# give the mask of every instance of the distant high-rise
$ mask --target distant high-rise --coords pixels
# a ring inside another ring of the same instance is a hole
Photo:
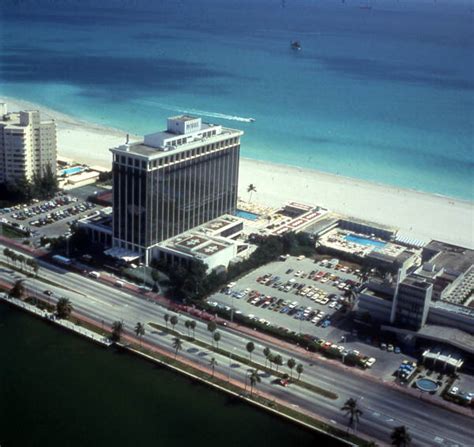
[[[143,142],[123,145],[112,149],[113,157],[113,247],[136,252],[147,265],[154,256],[154,248],[158,243],[222,215],[235,212],[237,199],[240,141],[242,131],[225,128],[219,125],[205,124],[198,118],[187,116],[178,116],[168,119],[167,130],[146,135]]]
[[[35,174],[41,176],[49,167],[54,174],[56,170],[57,146],[56,135],[56,125],[54,120],[46,121],[41,121],[39,111],[23,111],[16,113],[7,113],[6,104],[0,102],[0,183],[14,182],[22,178],[31,180]]]

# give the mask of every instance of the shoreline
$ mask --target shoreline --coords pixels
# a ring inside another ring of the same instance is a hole
[[[336,213],[398,228],[403,235],[427,241],[434,239],[474,249],[474,201],[410,189],[304,168],[241,157],[239,177],[239,197],[244,200],[248,200],[247,187],[251,183],[256,186],[257,192],[253,194],[253,201],[269,207],[281,207],[285,202],[294,201],[324,207]],[[31,102],[3,96],[0,100],[6,102],[9,110],[13,111],[25,108],[40,110],[46,119],[56,119],[58,128],[58,154],[79,162],[111,168],[110,148],[124,143],[127,132],[85,121]],[[131,141],[141,139],[136,135],[130,134]]]
[[[273,407],[247,395],[242,387],[242,383],[235,380],[225,386],[225,377],[218,373],[212,375],[206,368],[200,365],[191,365],[189,361],[172,359],[169,353],[163,354],[163,350],[159,348],[151,349],[121,341],[115,343],[117,348],[141,359],[166,368],[173,372],[204,385],[218,392],[232,396],[247,405],[253,406],[278,418],[331,439],[348,446],[356,446],[361,444],[352,442],[349,437],[345,438],[342,429],[332,425],[321,416],[305,411],[299,411],[293,410],[294,415],[288,414],[292,410],[286,401],[278,400],[278,404],[282,409],[275,408],[278,399],[269,399],[264,392],[260,394],[265,401],[273,403]],[[80,331],[85,329],[69,320],[49,320],[46,314],[33,305],[21,305],[15,301],[21,300],[1,298],[0,301],[39,320],[50,324],[55,328],[64,330],[74,336],[78,336],[87,341],[91,341],[106,349],[111,347],[113,343],[104,343],[99,333],[100,329],[98,322],[84,316],[76,311],[74,313],[75,318],[94,327],[95,331],[89,329],[85,332]],[[124,333],[123,338],[137,344],[136,338],[129,334]],[[365,436],[358,435],[357,439],[361,441],[368,440]],[[184,366],[191,367],[192,371],[186,370]],[[310,421],[305,420],[306,416]]]

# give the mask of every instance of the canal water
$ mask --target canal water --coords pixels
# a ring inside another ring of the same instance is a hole
[[[327,438],[299,428],[268,414],[235,401],[202,385],[128,354],[104,349],[25,314],[4,304],[0,304],[0,447],[9,447],[158,446],[232,446],[265,445],[269,447],[333,445]]]

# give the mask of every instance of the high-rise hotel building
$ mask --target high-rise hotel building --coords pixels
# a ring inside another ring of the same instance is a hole
[[[185,116],[168,118],[166,131],[146,135],[143,142],[127,144],[111,149],[113,156],[113,249],[121,249],[139,254],[142,261],[148,264],[156,254],[159,243],[224,214],[235,212],[237,200],[240,142],[243,132],[216,125],[202,123],[200,118]]]
[[[56,125],[54,120],[46,121],[41,121],[39,111],[23,111],[16,113],[7,113],[6,104],[0,102],[0,183],[13,182],[23,178],[31,181],[35,174],[41,176],[49,167],[54,174],[56,170],[57,148],[56,135]]]

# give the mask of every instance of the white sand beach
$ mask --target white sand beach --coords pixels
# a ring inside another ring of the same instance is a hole
[[[278,207],[289,201],[295,201],[322,206],[339,213],[399,228],[402,234],[425,240],[436,239],[468,247],[474,249],[474,203],[441,196],[388,186],[311,170],[246,159],[241,159],[239,187],[239,194],[244,201],[248,198],[247,187],[250,183],[256,185],[257,191],[251,200],[268,206]],[[0,102],[7,102],[9,111],[28,109],[40,109],[44,118],[56,119],[58,127],[58,155],[92,165],[97,165],[111,168],[111,155],[108,149],[125,142],[126,132],[82,121],[36,104],[11,98],[2,97]],[[132,141],[140,137],[131,136]]]

